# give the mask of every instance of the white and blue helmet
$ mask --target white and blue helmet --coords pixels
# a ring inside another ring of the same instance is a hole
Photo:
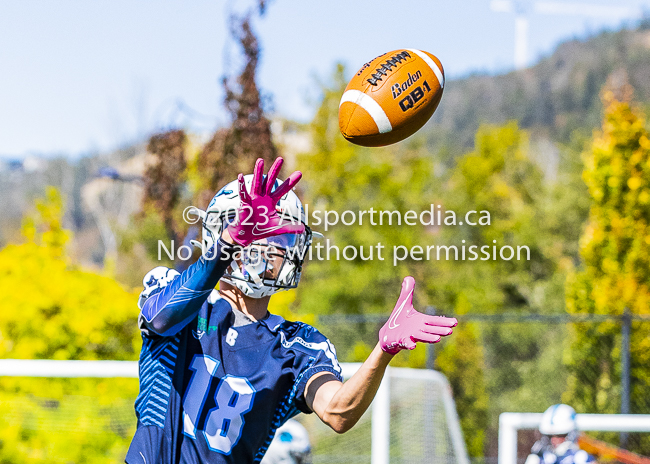
[[[565,404],[555,404],[547,409],[543,414],[542,419],[540,423],[539,430],[543,435],[565,435],[577,431],[576,414],[575,410],[572,407]]]
[[[311,447],[308,432],[300,423],[294,420],[290,419],[276,431],[275,435],[265,455],[260,464],[311,464]]]
[[[233,261],[221,279],[239,288],[247,297],[258,298],[269,296],[280,291],[298,287],[302,270],[302,266],[312,240],[312,233],[307,224],[303,206],[296,194],[290,190],[281,198],[276,206],[276,210],[283,220],[298,221],[306,226],[303,234],[284,234],[256,241],[244,249],[240,256]],[[202,226],[202,250],[209,250],[221,234],[225,226],[233,219],[240,204],[238,189],[238,181],[234,180],[219,190],[210,202],[205,212],[195,208],[192,212],[203,219]],[[250,191],[252,186],[253,174],[244,176],[246,187]],[[276,180],[274,191],[283,181]]]

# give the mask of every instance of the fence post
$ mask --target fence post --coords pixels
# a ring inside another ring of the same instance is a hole
[[[631,314],[629,308],[626,307],[623,315],[621,319],[622,323],[622,345],[621,353],[622,363],[621,382],[622,386],[621,407],[621,414],[630,414],[630,383],[631,379],[630,370],[630,346],[631,324]],[[620,447],[625,448],[627,444],[628,436],[628,432],[622,432],[620,435]]]
[[[436,360],[435,351],[435,344],[427,343],[426,346],[426,353],[425,368],[427,369],[434,370],[435,366],[435,358]],[[427,315],[436,315],[436,308],[433,306],[427,306],[424,308]]]

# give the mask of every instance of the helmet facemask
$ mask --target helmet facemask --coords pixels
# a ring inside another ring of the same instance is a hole
[[[304,259],[308,251],[312,238],[311,231],[306,226],[304,234],[284,234],[254,242],[235,255],[233,261],[226,271],[222,279],[243,291],[246,296],[257,298],[271,295],[279,291],[296,288],[300,280]]]
[[[257,241],[233,254],[234,259],[224,274],[222,280],[238,288],[248,297],[261,298],[285,290],[296,288],[300,280],[303,264],[312,241],[312,232],[305,224],[305,231],[300,234],[284,234]],[[219,191],[212,200],[206,211],[197,213],[202,218],[203,240],[201,244],[204,252],[210,249],[218,239],[229,222],[235,219],[236,210],[239,205],[239,198],[235,184],[230,183]],[[305,223],[302,205],[295,193],[289,191],[279,202],[277,206],[278,211],[282,216]],[[249,181],[249,176],[245,176],[248,185]]]

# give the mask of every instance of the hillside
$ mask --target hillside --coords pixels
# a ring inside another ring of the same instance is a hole
[[[553,53],[530,68],[501,75],[474,75],[458,80],[448,82],[439,108],[425,129],[432,152],[444,147],[449,153],[449,159],[472,146],[474,134],[481,123],[491,123],[498,124],[515,118],[521,126],[557,143],[568,143],[575,129],[587,134],[599,125],[601,114],[599,93],[609,76],[615,75],[620,80],[626,77],[635,90],[635,100],[645,103],[650,102],[650,24],[644,24],[635,30],[623,30],[615,32],[604,32],[586,39],[575,39],[560,44]]]

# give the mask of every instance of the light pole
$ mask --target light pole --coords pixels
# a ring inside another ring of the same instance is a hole
[[[515,69],[524,69],[528,63],[529,55],[528,47],[529,29],[529,19],[530,13],[567,16],[574,15],[589,17],[627,18],[641,16],[642,11],[637,8],[622,6],[610,6],[586,3],[540,2],[531,3],[524,0],[491,0],[490,7],[493,12],[510,13],[515,13],[515,30],[514,61]]]

